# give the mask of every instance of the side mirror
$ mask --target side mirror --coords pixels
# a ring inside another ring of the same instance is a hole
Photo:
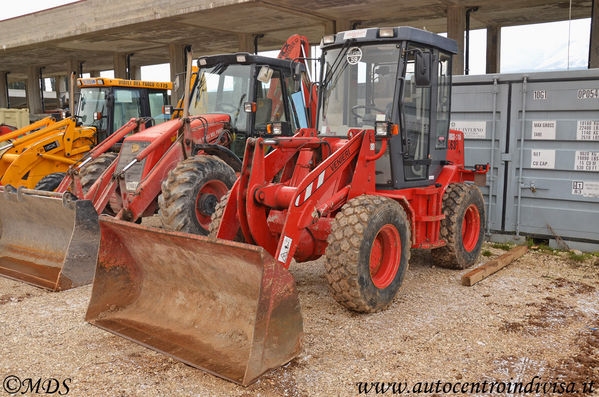
[[[432,56],[431,52],[425,52],[418,50],[415,54],[415,82],[417,87],[429,87],[431,84]]]
[[[102,119],[103,116],[101,112],[94,112],[93,115],[93,119],[94,121],[98,121]]]
[[[270,81],[272,77],[273,73],[273,69],[272,69],[265,65],[266,66],[262,66],[258,74],[257,79],[258,80],[266,84],[268,84]]]
[[[177,74],[173,83],[173,90],[174,92],[178,92],[181,85],[180,78],[179,74],[178,76]]]

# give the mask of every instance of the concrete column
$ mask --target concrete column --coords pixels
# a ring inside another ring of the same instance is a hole
[[[599,0],[593,0],[593,13],[591,23],[591,36],[590,40],[589,61],[589,68],[599,68]]]
[[[335,34],[336,32],[336,26],[335,21],[328,21],[324,23],[324,35],[328,35]]]
[[[79,76],[80,62],[76,60],[70,59],[67,63],[67,73],[66,77],[67,81],[67,85],[70,79],[70,75],[73,71],[74,72],[76,73],[77,77]]]
[[[336,31],[335,33],[339,32],[348,31],[352,29],[352,22],[348,20],[336,20],[335,23],[335,27]]]
[[[136,80],[141,80],[141,66],[137,65],[131,65],[131,79]]]
[[[8,72],[0,72],[0,108],[8,108],[9,104],[8,92],[7,77]]]
[[[501,39],[501,27],[496,25],[492,26],[487,26],[487,35],[486,58],[486,74],[495,74],[500,72],[500,61]]]
[[[465,14],[466,12],[465,7],[459,6],[450,6],[447,10],[447,24],[448,38],[450,38],[457,41],[458,47],[458,54],[453,57],[453,75],[464,75],[464,45],[465,23]]]
[[[61,82],[64,78],[61,76],[57,76],[53,79],[55,79],[55,83],[54,85],[56,94],[57,106],[58,109],[62,108],[61,94],[66,91],[64,91],[61,86]]]
[[[252,34],[241,33],[243,34],[239,34],[239,52],[246,52],[253,53],[254,49],[253,36]]]
[[[70,93],[70,88],[71,74],[73,71],[76,75],[76,78],[78,78],[80,70],[80,61],[75,59],[69,59],[67,62],[67,73],[64,80],[65,84],[64,86],[66,95],[65,94],[66,107],[68,107],[70,99],[69,97]],[[79,96],[80,91],[75,81],[74,87],[75,109],[77,109],[77,103]],[[70,110],[73,112],[73,109]]]
[[[126,54],[120,53],[115,53],[113,57],[113,64],[114,76],[115,78],[126,79]]]
[[[40,81],[39,77],[40,71],[40,66],[30,66],[28,70],[26,90],[27,100],[29,111],[31,114],[42,113],[42,102],[40,88]]]
[[[178,101],[182,96],[185,77],[183,73],[185,72],[185,45],[181,44],[169,44],[170,72],[171,80],[173,83],[180,73],[179,82],[180,85],[177,90],[173,89],[171,92],[171,105],[176,106]]]

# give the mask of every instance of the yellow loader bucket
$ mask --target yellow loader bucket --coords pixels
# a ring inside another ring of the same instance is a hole
[[[102,216],[100,222],[102,237],[90,303],[85,319],[92,324],[228,380],[247,386],[268,370],[285,364],[300,353],[303,328],[300,306],[293,276],[260,247],[176,232],[169,232],[137,225]]]
[[[100,237],[98,216],[91,202],[87,200],[70,201],[67,194],[40,191],[21,188],[17,189],[8,186],[0,188],[0,275],[19,280],[41,287],[56,291],[63,290],[91,283],[93,279]]]

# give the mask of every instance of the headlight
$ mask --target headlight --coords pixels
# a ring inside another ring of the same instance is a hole
[[[324,45],[333,44],[335,41],[335,35],[328,35],[323,37],[322,42]]]
[[[390,123],[386,121],[377,121],[375,124],[375,132],[376,136],[385,136],[389,135],[390,129]]]
[[[395,34],[394,28],[380,28],[378,34],[379,37],[382,38],[391,38],[395,36],[394,32]]]
[[[268,135],[279,136],[291,136],[292,134],[291,127],[289,123],[287,122],[271,122],[273,123],[268,123],[267,126],[266,131]]]

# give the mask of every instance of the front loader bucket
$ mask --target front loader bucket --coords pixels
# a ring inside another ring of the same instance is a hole
[[[58,291],[92,283],[97,258],[100,236],[97,213],[89,200],[70,201],[58,193],[3,187],[0,191],[0,275],[27,282],[36,286]]]
[[[292,275],[260,247],[181,233],[163,231],[120,221],[102,216],[100,222],[102,236],[91,298],[86,317],[87,322],[150,348],[167,354],[183,362],[244,386],[254,382],[263,372],[287,363],[301,352],[303,324],[298,297]]]

